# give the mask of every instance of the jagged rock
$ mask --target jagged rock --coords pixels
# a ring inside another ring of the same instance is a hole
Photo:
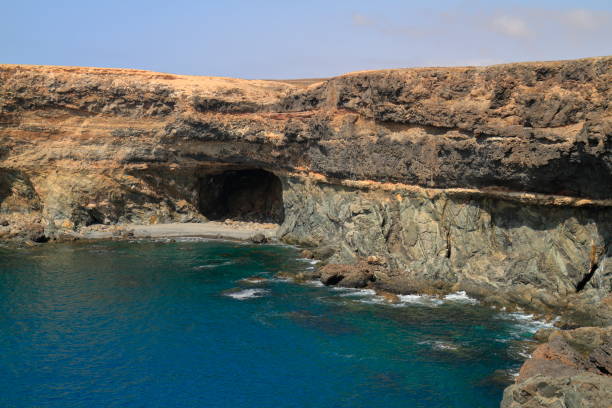
[[[612,402],[612,327],[602,328],[585,327],[569,331],[555,331],[549,335],[548,342],[537,347],[530,358],[523,364],[515,384],[505,390],[501,408],[591,407],[608,407]]]
[[[377,269],[366,262],[362,262],[353,265],[347,264],[330,264],[323,266],[320,270],[321,277],[320,278],[321,282],[326,285],[336,285],[344,287],[349,287],[362,288],[375,281],[376,279],[375,273]]]

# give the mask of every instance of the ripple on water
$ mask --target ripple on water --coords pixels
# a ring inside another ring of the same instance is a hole
[[[84,398],[93,406],[276,406],[400,407],[421,405],[429,408],[498,406],[502,394],[505,370],[487,380],[495,370],[515,369],[522,362],[508,349],[523,351],[518,341],[499,342],[495,339],[527,338],[534,326],[526,315],[502,316],[465,298],[461,292],[442,298],[414,295],[399,296],[399,304],[391,304],[371,290],[332,289],[315,280],[302,285],[282,283],[271,277],[282,271],[291,277],[311,266],[309,261],[296,261],[297,251],[287,247],[259,247],[218,241],[161,243],[141,242],[105,242],[96,247],[83,244],[43,247],[27,251],[2,251],[0,266],[0,336],[2,376],[0,394],[1,406],[62,408],[83,405]],[[242,280],[261,276],[269,279],[257,286]],[[177,392],[160,392],[159,383]],[[86,253],[83,249],[104,250]]]

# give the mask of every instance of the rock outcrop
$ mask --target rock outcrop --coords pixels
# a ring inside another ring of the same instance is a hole
[[[612,328],[584,328],[568,331],[556,331],[551,334],[547,343],[540,345],[522,367],[515,384],[505,390],[502,408],[578,407],[587,408],[607,408],[612,406]]]

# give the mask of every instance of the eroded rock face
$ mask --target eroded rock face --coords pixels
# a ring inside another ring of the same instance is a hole
[[[540,345],[522,367],[516,383],[505,390],[502,408],[520,408],[577,407],[589,408],[608,407],[612,404],[612,328],[584,328],[568,331],[556,331],[551,334],[547,343]]]
[[[351,264],[375,255],[384,264],[377,283],[384,290],[430,290],[435,293],[460,289],[493,304],[512,304],[549,313],[572,309],[572,322],[609,323],[606,297],[612,292],[611,233],[612,205],[611,110],[612,57],[571,61],[501,65],[490,67],[412,69],[360,72],[320,81],[251,81],[223,78],[190,77],[131,70],[0,65],[0,214],[10,225],[2,227],[2,238],[21,237],[27,225],[40,224],[49,238],[93,224],[200,222],[208,218],[269,218],[281,223],[280,239],[324,249],[328,263]],[[264,170],[273,177],[268,187],[232,190],[207,181]],[[248,205],[252,196],[259,205]]]
[[[385,260],[386,273],[379,275],[377,283],[383,289],[403,293],[424,293],[439,294],[453,290],[464,290],[469,294],[493,305],[513,304],[532,311],[555,314],[572,309],[566,316],[569,324],[610,324],[610,306],[600,301],[609,295],[612,285],[612,265],[609,261],[612,214],[609,208],[579,208],[560,206],[525,205],[495,198],[471,197],[457,197],[443,193],[433,197],[422,192],[390,191],[365,191],[338,186],[287,180],[284,198],[288,216],[279,233],[288,242],[314,246],[333,243],[336,252],[327,262],[341,264],[354,263],[373,255]]]

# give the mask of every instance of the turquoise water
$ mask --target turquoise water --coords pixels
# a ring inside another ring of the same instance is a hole
[[[406,297],[400,306],[381,305],[368,291],[342,291],[312,285],[298,285],[276,279],[253,285],[241,279],[255,275],[271,278],[279,271],[298,271],[313,267],[308,261],[297,259],[296,249],[279,246],[255,246],[217,241],[185,240],[178,242],[142,241],[47,245],[27,250],[0,249],[0,406],[5,407],[445,407],[498,407],[504,384],[496,380],[500,372],[518,369],[522,359],[514,340],[528,338],[537,325],[518,315],[503,315],[472,303],[462,296],[442,302],[420,297]]]

